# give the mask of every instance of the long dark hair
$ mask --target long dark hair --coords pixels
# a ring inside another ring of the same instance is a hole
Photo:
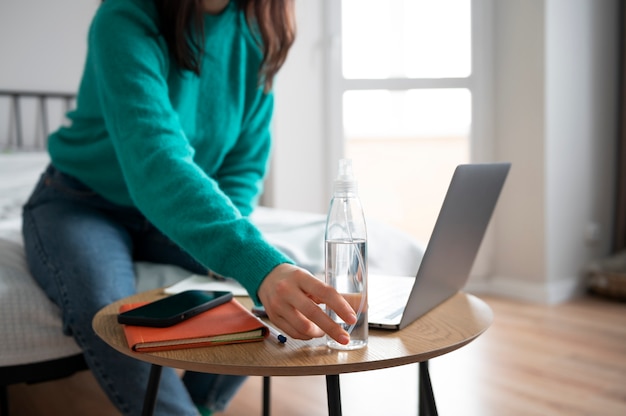
[[[295,31],[294,0],[230,0],[236,2],[238,8],[245,11],[248,23],[261,36],[260,43],[263,54],[263,59],[259,74],[259,78],[267,92],[272,86],[274,77],[285,61],[289,50],[295,39]],[[180,68],[200,74],[201,66],[201,56],[204,49],[204,26],[202,0],[154,0],[159,15],[161,31],[168,45],[170,52]]]

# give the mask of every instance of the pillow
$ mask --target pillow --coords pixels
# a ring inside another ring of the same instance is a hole
[[[317,275],[324,274],[324,240],[326,215],[262,207],[258,207],[251,216],[252,222],[256,224],[267,240],[290,257],[300,266]],[[376,220],[369,220],[367,224],[368,242],[368,273],[377,274],[414,276],[423,256],[423,246],[408,234]]]

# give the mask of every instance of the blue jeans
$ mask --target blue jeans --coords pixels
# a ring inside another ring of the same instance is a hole
[[[27,260],[31,273],[46,293],[61,309],[65,334],[73,336],[80,347],[93,374],[114,405],[125,415],[140,415],[149,375],[149,364],[127,357],[107,345],[92,330],[91,321],[96,312],[110,303],[136,293],[134,261],[143,261],[176,265],[202,275],[208,271],[149,223],[137,209],[112,204],[75,179],[49,166],[41,177],[23,211],[23,233]],[[228,376],[187,372],[182,380],[172,369],[164,368],[162,374],[155,411],[157,415],[198,415],[196,403],[216,411],[223,410],[245,379],[241,376]]]

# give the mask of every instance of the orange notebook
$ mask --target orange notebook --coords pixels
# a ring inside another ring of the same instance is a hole
[[[248,342],[261,341],[270,334],[268,328],[240,303],[235,298],[228,302],[169,327],[162,328],[128,325],[123,326],[129,348],[139,352],[149,352]],[[120,309],[120,313],[142,305],[145,303],[123,304]]]

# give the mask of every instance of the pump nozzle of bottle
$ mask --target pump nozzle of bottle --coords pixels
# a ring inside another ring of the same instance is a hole
[[[334,182],[334,189],[333,187],[335,193],[342,192],[357,192],[357,182],[354,176],[352,163],[352,159],[340,159],[339,164],[338,174]]]

